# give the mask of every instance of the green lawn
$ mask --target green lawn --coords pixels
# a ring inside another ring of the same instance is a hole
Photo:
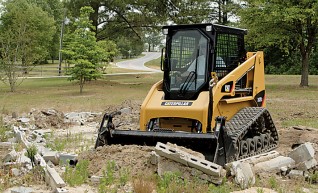
[[[300,80],[300,76],[296,75],[266,75],[267,106],[275,121],[285,127],[297,125],[300,125],[318,128],[318,76],[309,76],[309,87],[305,88],[299,87]]]
[[[18,87],[16,92],[13,93],[9,91],[9,87],[0,82],[0,108],[3,113],[9,113],[16,112],[20,113],[24,112],[28,112],[33,108],[55,108],[64,111],[103,111],[106,106],[113,104],[119,104],[126,99],[133,99],[142,100],[146,95],[151,86],[156,82],[161,79],[162,74],[141,75],[136,75],[106,76],[101,80],[88,82],[84,87],[84,91],[83,94],[79,94],[79,85],[74,82],[70,82],[65,78],[54,78],[32,79],[27,79]]]
[[[79,87],[75,82],[71,82],[64,78],[26,79],[17,89],[16,93],[11,93],[8,86],[0,82],[0,109],[3,113],[7,113],[18,112],[16,113],[28,112],[33,108],[55,108],[64,112],[73,111],[103,111],[109,105],[117,105],[127,99],[139,100],[142,101],[153,84],[162,78],[162,73],[141,75],[121,75],[105,76],[102,80],[88,82],[84,87],[84,93],[79,95]],[[306,88],[299,87],[300,77],[295,75],[266,75],[267,102],[267,106],[276,124],[283,127],[295,125],[301,125],[318,128],[318,76],[309,76],[310,87]]]

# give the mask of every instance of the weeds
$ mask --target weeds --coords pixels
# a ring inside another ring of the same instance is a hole
[[[54,134],[52,133],[48,135],[47,134],[44,138],[48,140],[46,147],[50,148],[55,151],[64,151],[67,149],[79,149],[80,151],[75,153],[78,153],[87,149],[88,149],[89,146],[87,145],[89,140],[85,140],[83,133],[79,133],[73,134],[71,132],[67,132],[67,135],[65,136],[54,136]]]
[[[42,167],[38,165],[37,165],[32,168],[31,172],[30,172],[26,174],[22,177],[22,184],[32,185],[34,184],[38,184],[39,182],[43,182],[44,184],[45,177],[45,173]]]
[[[8,134],[9,130],[10,131],[12,130],[8,128],[10,127],[5,126],[3,121],[3,117],[0,116],[0,141],[3,142],[7,141],[9,138],[13,137],[13,132],[12,134]]]
[[[264,193],[264,189],[262,188],[257,188],[257,193]]]
[[[62,175],[65,181],[71,186],[75,186],[80,185],[86,182],[88,178],[88,169],[89,161],[87,160],[82,160],[74,167],[76,168],[73,168],[69,166],[67,166],[65,171],[63,175]]]
[[[120,188],[120,186],[123,186],[128,182],[129,178],[129,170],[126,168],[121,168],[119,171],[119,176],[115,174],[116,166],[115,162],[113,161],[109,161],[108,160],[107,165],[105,170],[103,170],[103,176],[100,181],[99,188],[98,186],[98,191],[99,193],[108,192],[117,192],[118,188]]]
[[[208,192],[215,193],[227,193],[231,192],[231,188],[227,185],[225,183],[217,186],[213,184],[210,184],[208,188]]]
[[[269,179],[269,182],[270,188],[277,190],[278,186],[278,184],[276,178],[273,176],[272,175]]]
[[[35,165],[35,154],[36,156],[38,149],[37,151],[37,147],[33,144],[31,146],[27,148],[26,156],[29,158],[30,158],[32,165],[33,168]]]

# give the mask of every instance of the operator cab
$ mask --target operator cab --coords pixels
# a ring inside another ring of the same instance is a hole
[[[166,49],[164,59],[161,63],[161,67],[164,72],[163,87],[166,100],[194,100],[203,91],[208,91],[209,86],[209,82],[211,78],[211,72],[217,72],[219,79],[225,76],[236,67],[242,61],[244,61],[246,53],[244,49],[244,36],[246,32],[245,30],[212,24],[192,24],[190,25],[166,26],[163,27],[163,32],[166,36]]]

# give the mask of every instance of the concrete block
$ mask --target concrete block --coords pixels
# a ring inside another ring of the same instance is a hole
[[[13,188],[11,190],[11,193],[35,193],[35,192],[32,188],[28,187],[21,187],[23,186],[19,187]]]
[[[292,151],[288,154],[288,157],[293,158],[291,159],[295,160],[295,164],[298,164],[302,162],[310,160],[314,158],[314,155],[315,151],[311,143],[307,142],[299,146]]]
[[[257,155],[244,159],[242,159],[234,162],[241,162],[248,163],[252,165],[254,165],[261,162],[267,161],[271,159],[275,158],[279,156],[279,153],[276,151],[272,151],[270,152],[264,153]],[[225,167],[230,169],[233,166],[231,166],[233,163],[236,164],[238,163],[231,162],[231,163],[226,164]]]
[[[55,169],[48,166],[47,165],[45,169],[44,167],[45,175],[46,173],[45,178],[45,179],[47,183],[48,184],[54,189],[58,188],[62,188],[66,186],[65,182],[63,180],[56,171]]]
[[[59,164],[59,160],[57,155],[57,151],[45,151],[42,156],[43,158],[46,162],[51,161],[54,165],[58,165]]]
[[[168,145],[158,142],[155,148],[155,152],[159,155],[180,163],[197,169],[207,174],[212,176],[214,178],[213,182],[217,183],[221,183],[223,177],[225,176],[226,172],[221,166],[206,160],[190,154],[186,152],[180,150],[176,148],[171,147]],[[159,169],[159,165],[158,163],[158,167]]]
[[[280,170],[280,168],[284,167],[293,168],[295,165],[295,161],[291,158],[289,157],[279,156],[275,158],[267,161],[258,163],[254,165],[254,169],[255,173],[262,172],[279,172]]]
[[[65,188],[56,188],[56,191],[54,192],[59,193],[68,193],[68,190]]]
[[[21,155],[19,155],[16,161],[18,163],[26,165],[27,164],[31,164],[31,159],[26,156],[23,154]]]
[[[235,176],[235,182],[240,185],[241,189],[245,189],[255,184],[255,178],[251,165],[248,163],[243,162],[239,162],[237,163],[232,165],[231,172],[233,172]]]
[[[58,153],[57,156],[60,164],[64,164],[64,165],[69,163],[70,160],[74,160],[76,159],[78,155],[76,154],[59,153]]]
[[[150,157],[149,162],[154,165],[158,164],[159,155],[155,153],[157,152],[153,151],[150,153]]]
[[[190,155],[188,157],[188,164],[189,166],[197,169],[209,175],[218,177],[222,177],[223,178],[225,176],[226,172],[223,168],[223,167],[207,160],[204,160],[200,158]]]
[[[35,156],[36,163],[40,165],[42,167],[46,167],[46,161],[42,158],[44,157],[39,156],[41,155],[37,153]]]
[[[181,163],[188,166],[187,157],[185,156],[190,155],[185,152],[183,152],[175,148],[173,148],[165,144],[158,142],[155,147],[155,151],[158,155],[163,156],[167,158],[171,159],[177,162]]]
[[[317,162],[315,158],[314,158],[312,159],[311,159],[307,161],[305,161],[301,163],[297,166],[297,169],[304,171],[308,171],[307,170],[312,168],[316,166],[317,164]]]

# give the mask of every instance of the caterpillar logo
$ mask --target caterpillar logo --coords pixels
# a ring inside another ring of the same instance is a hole
[[[163,102],[162,101],[161,106],[191,106],[192,104],[192,102],[180,101],[171,101],[167,102]]]

